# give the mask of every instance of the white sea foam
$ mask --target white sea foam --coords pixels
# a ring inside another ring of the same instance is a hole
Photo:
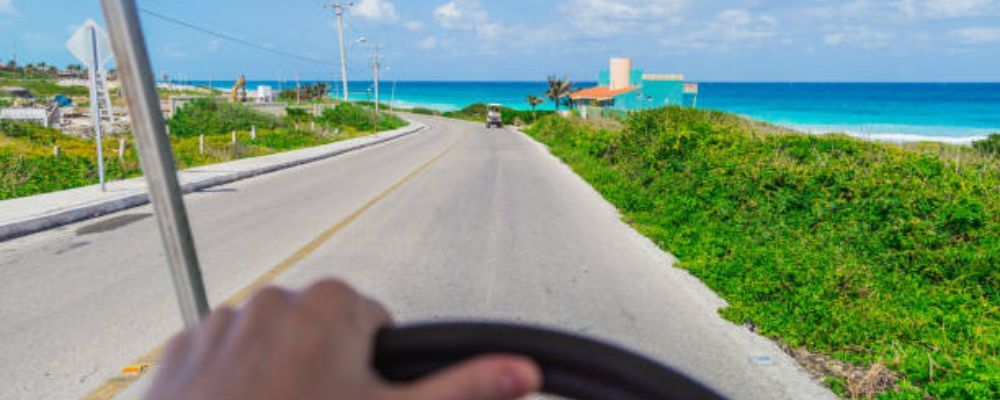
[[[399,108],[414,108],[419,107],[433,109],[439,111],[455,111],[461,108],[454,105],[439,103],[411,102],[397,99],[394,104],[394,107]]]
[[[972,142],[986,139],[989,131],[978,129],[971,129],[976,134],[970,135],[958,135],[954,136],[938,135],[920,132],[921,131],[932,131],[939,128],[937,127],[897,126],[863,127],[786,124],[779,124],[786,127],[805,133],[817,135],[836,134],[843,134],[864,140],[893,143],[936,142],[959,145],[971,145]],[[888,129],[879,131],[879,127]]]

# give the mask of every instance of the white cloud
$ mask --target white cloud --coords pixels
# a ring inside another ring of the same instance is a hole
[[[1000,15],[1000,0],[902,0],[886,1],[864,0],[851,0],[830,5],[814,6],[808,6],[796,12],[809,20],[816,20],[826,22],[834,20],[842,20],[855,21],[857,25],[873,21],[890,22],[901,22],[907,20],[946,19],[992,16]]]
[[[948,36],[958,42],[964,44],[975,44],[996,43],[1000,43],[1000,27],[971,27],[967,28],[957,29],[949,32]]]
[[[878,30],[863,26],[852,26],[840,27],[838,26],[827,33],[823,35],[823,42],[828,46],[856,46],[871,50],[884,48],[889,46],[895,37],[892,33]]]
[[[704,50],[727,51],[735,49],[758,47],[766,41],[776,38],[778,34],[779,20],[770,14],[755,14],[745,9],[728,9],[720,12],[708,23],[688,27],[682,30],[684,33],[661,40],[660,43],[665,47],[677,50]]]
[[[13,0],[0,0],[0,14],[4,14],[19,15],[13,4]]]
[[[437,40],[432,36],[428,36],[419,42],[419,47],[423,49],[428,50],[435,48],[437,45]]]
[[[572,0],[561,5],[559,9],[580,32],[601,36],[613,34],[646,32],[655,31],[665,24],[676,24],[680,22],[679,13],[689,4],[689,0]]]
[[[363,0],[351,8],[351,15],[374,21],[385,22],[395,22],[399,20],[394,4],[387,0]]]
[[[188,54],[183,50],[181,46],[175,43],[171,43],[163,46],[161,50],[161,54],[165,57],[172,59],[180,59],[187,58]]]
[[[435,19],[442,28],[450,30],[459,30],[475,32],[477,39],[498,40],[512,31],[500,23],[491,21],[488,13],[477,0],[455,0],[438,7],[434,12]]]
[[[222,43],[221,40],[216,38],[209,41],[207,43],[205,48],[206,52],[210,53],[214,53],[218,52],[221,48]]]
[[[996,4],[994,0],[926,0],[923,5],[925,12],[928,17],[945,17],[949,18],[978,16],[996,10]],[[914,0],[904,0],[904,2],[911,2]]]
[[[420,31],[424,29],[424,24],[418,21],[409,21],[404,24],[404,28],[408,30],[408,31],[415,32]]]
[[[486,23],[489,19],[488,13],[486,11],[477,0],[456,0],[446,3],[434,10],[434,15],[435,19],[444,29],[454,29],[471,30],[480,24]]]

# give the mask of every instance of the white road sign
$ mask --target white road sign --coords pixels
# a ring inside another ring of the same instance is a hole
[[[93,20],[87,20],[81,27],[77,29],[66,44],[67,49],[87,67],[101,69],[113,56],[110,41],[106,32]],[[99,65],[92,65],[94,61],[93,47],[96,38],[97,58]]]

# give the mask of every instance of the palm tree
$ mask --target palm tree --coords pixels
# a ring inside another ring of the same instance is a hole
[[[536,96],[532,95],[528,95],[530,96],[527,96],[527,101],[531,107],[532,109],[532,118],[535,119],[535,115],[536,107],[544,102],[545,100]]]
[[[549,87],[545,94],[546,97],[554,102],[556,110],[559,110],[561,100],[573,92],[572,84],[565,75],[562,79],[558,79],[554,74],[547,77]]]

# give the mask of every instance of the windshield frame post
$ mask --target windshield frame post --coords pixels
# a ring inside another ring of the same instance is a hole
[[[142,29],[134,0],[101,0],[102,6],[119,72],[119,77],[130,115],[134,135],[143,172],[148,184],[149,196],[157,218],[159,229],[183,321],[186,327],[196,326],[208,313],[209,307],[196,250],[179,183],[169,137],[166,129]]]

